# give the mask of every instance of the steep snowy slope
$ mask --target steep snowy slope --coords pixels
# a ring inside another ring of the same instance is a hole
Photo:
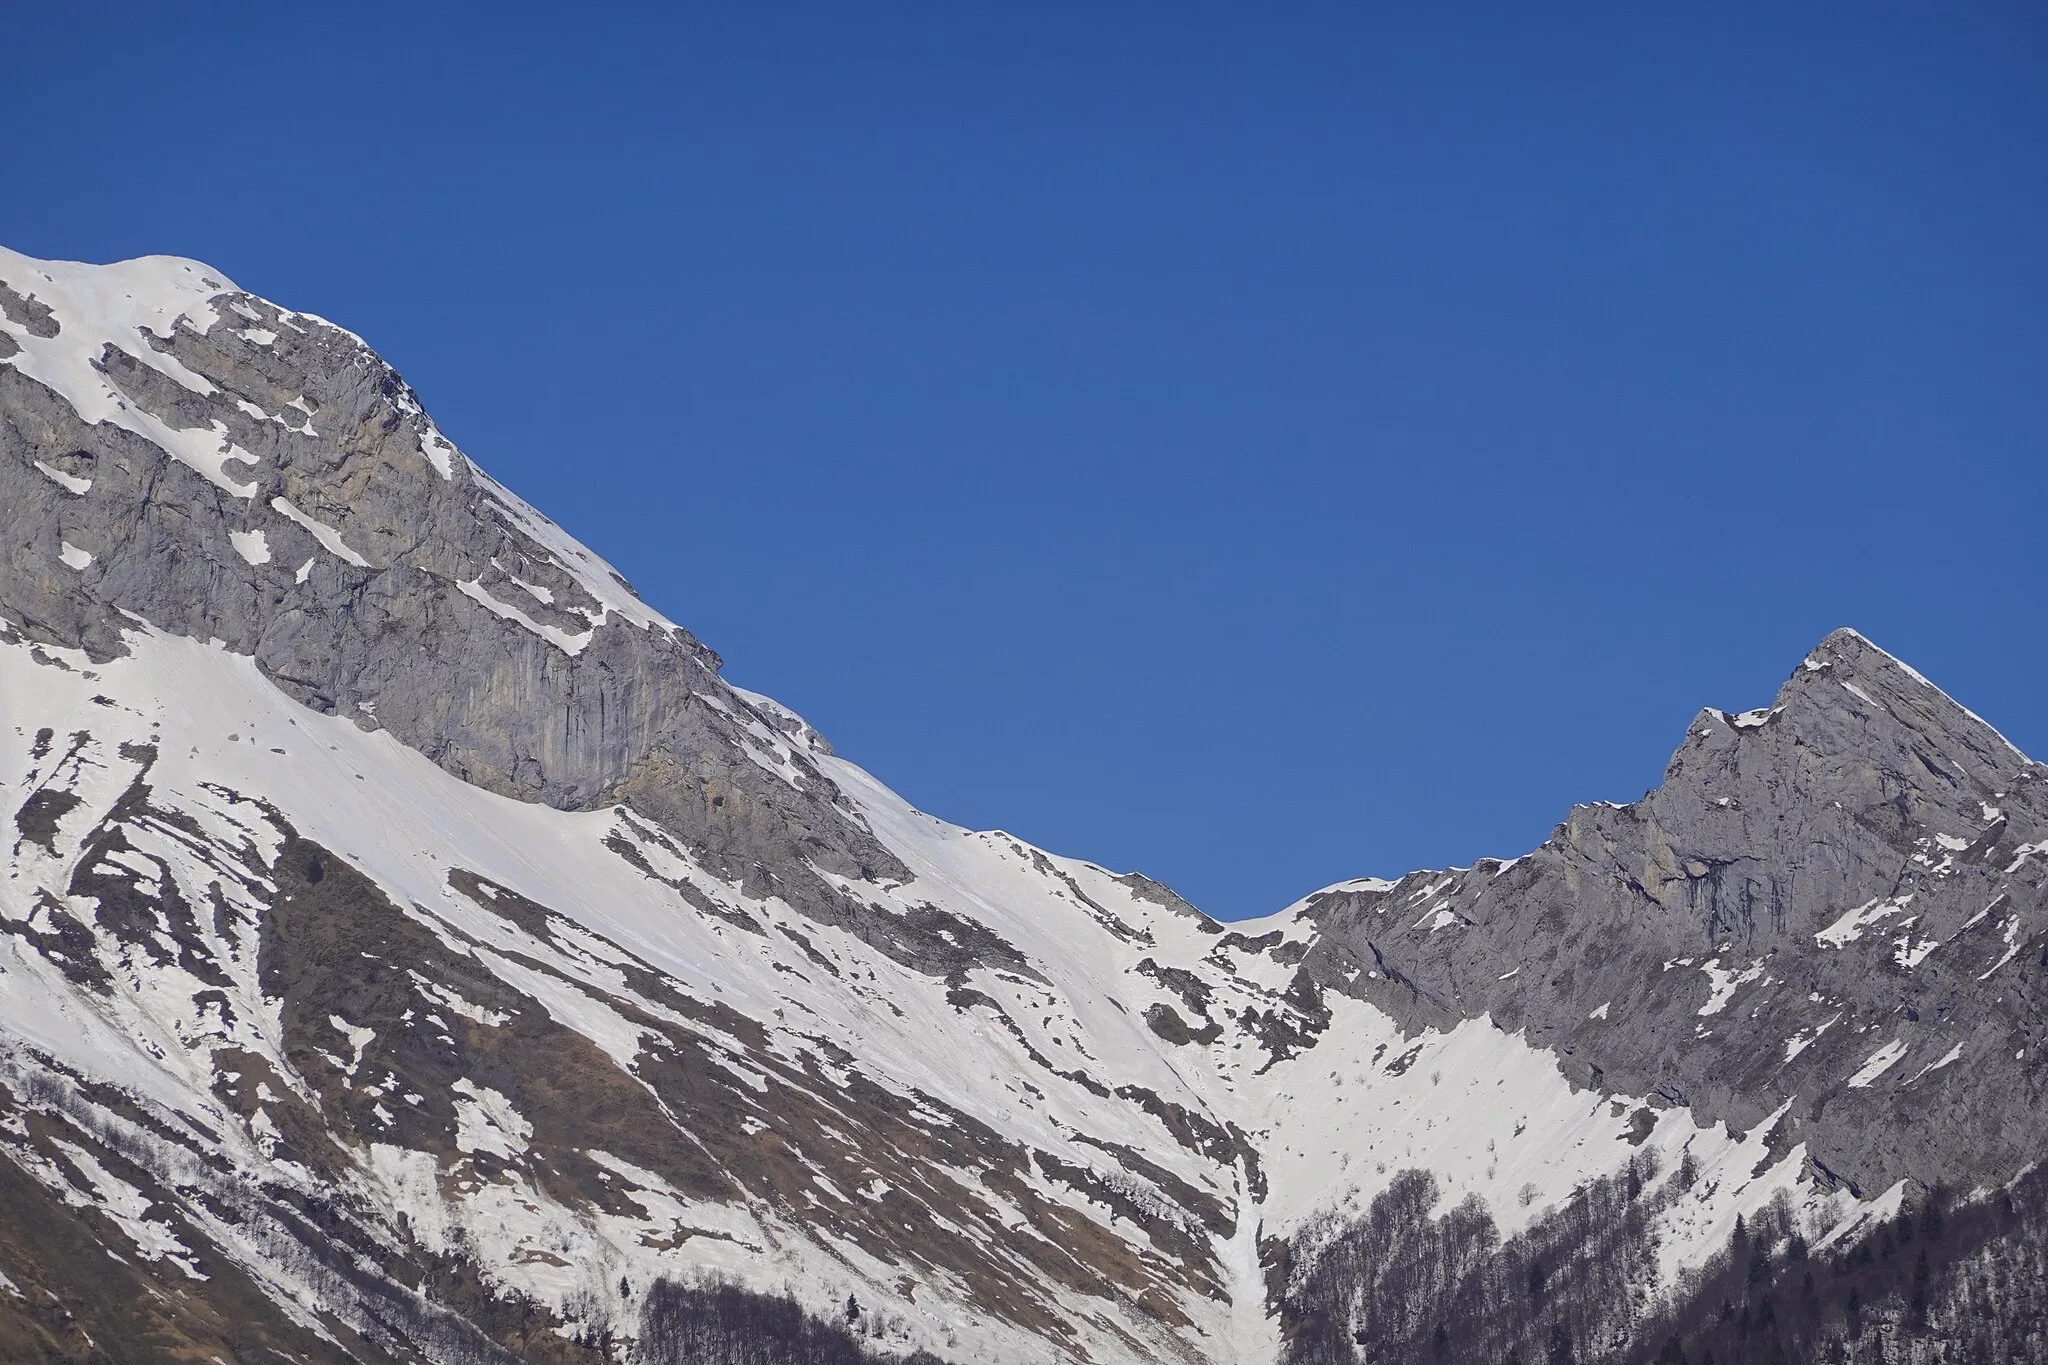
[[[242,293],[205,265],[162,257],[97,268],[0,255],[0,803],[10,837],[0,925],[0,1352],[90,1355],[84,1339],[127,1343],[130,1358],[677,1359],[688,1288],[715,1276],[832,1320],[869,1348],[976,1361],[1268,1361],[1309,1349],[1306,1311],[1365,1228],[1397,1202],[1421,1219],[1484,1214],[1490,1238],[1529,1241],[1608,1184],[1630,1183],[1645,1254],[1630,1290],[1652,1303],[1773,1204],[1817,1243],[1898,1206],[1917,1180],[1998,1184],[2037,1157],[2031,1000],[2041,925],[2042,770],[1859,637],[1831,636],[1768,713],[1702,714],[1661,789],[1633,807],[1580,812],[1529,859],[1335,888],[1264,922],[1219,926],[1162,887],[915,812],[771,700],[724,684],[714,655],[452,447],[404,384],[351,333]],[[1954,1141],[1909,1121],[1919,1094],[1997,1121]],[[1888,994],[1867,979],[1882,958],[1908,986]],[[1355,1304],[1331,1353],[1365,1329]]]

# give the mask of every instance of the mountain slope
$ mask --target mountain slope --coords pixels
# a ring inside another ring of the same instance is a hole
[[[1309,898],[1322,975],[1367,960],[1383,973],[1368,997],[1405,1019],[1488,1016],[1572,1057],[1570,1068],[1594,1085],[1653,1091],[1748,1129],[1786,1102],[1785,1134],[1810,1138],[1821,1171],[1860,1189],[1880,1190],[1907,1176],[1966,1186],[1999,1182],[2040,1156],[2041,1072],[2026,1061],[2041,1042],[2044,884],[2048,879],[2048,771],[1855,631],[1836,631],[1798,667],[1770,707],[1738,715],[1703,710],[1655,790],[1634,805],[1581,807],[1542,847],[1495,876],[1416,874],[1385,890],[1334,890]]]
[[[203,264],[166,258],[87,267],[0,254],[0,798],[12,840],[0,900],[0,1178],[0,1336],[55,1358],[668,1360],[707,1356],[706,1333],[755,1333],[763,1361],[925,1350],[954,1361],[1337,1359],[1380,1325],[1347,1266],[1388,1227],[1413,1251],[1455,1210],[1493,1246],[1530,1245],[1631,1182],[1631,1237],[1610,1260],[1635,1316],[1679,1303],[1747,1216],[1846,1241],[1931,1183],[1998,1186],[2036,1158],[2043,772],[1915,675],[1851,633],[1829,637],[1766,713],[1702,713],[1658,790],[1630,808],[1583,808],[1529,858],[1332,889],[1264,922],[1219,926],[1162,887],[915,812],[774,702],[722,682],[717,657],[446,442],[409,388],[351,333],[241,292]]]

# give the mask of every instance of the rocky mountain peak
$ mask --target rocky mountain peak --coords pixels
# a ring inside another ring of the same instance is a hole
[[[1784,765],[1782,778],[1802,783],[1799,792],[1862,807],[1902,798],[1933,813],[1970,818],[2021,782],[2040,781],[2041,769],[1984,722],[1917,672],[1851,628],[1832,631],[1792,672],[1769,707],[1735,714],[1708,709],[1700,714],[1666,772],[1666,789],[1735,751]]]
[[[1711,942],[1726,934],[1810,936],[1847,906],[1895,893],[1913,873],[1915,854],[1937,847],[1981,861],[2000,847],[2025,845],[2048,819],[2048,772],[1915,671],[1851,629],[1832,632],[1794,669],[1770,707],[1737,713],[1706,709],[1695,719],[1658,788],[1625,812],[1594,810],[1568,828],[1567,838],[1583,850],[1620,837],[1641,843],[1646,865],[1639,884],[1660,904],[1686,906]]]
[[[851,815],[805,742],[718,677],[718,656],[642,602],[611,567],[464,457],[428,416],[413,390],[354,332],[246,293],[203,264],[165,256],[95,267],[0,252],[1,303],[16,352],[0,366],[0,457],[0,500],[11,510],[0,575],[0,610],[31,638],[112,659],[136,621],[250,656],[279,688],[314,710],[388,732],[468,783],[571,810],[631,802],[649,819],[743,875],[778,862],[861,878],[908,875]],[[790,893],[823,905],[834,897],[806,879]]]

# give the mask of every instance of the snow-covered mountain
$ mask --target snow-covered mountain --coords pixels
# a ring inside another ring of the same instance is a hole
[[[353,333],[244,293],[202,263],[161,257],[94,267],[0,255],[0,806],[11,821],[0,938],[0,1355],[10,1360],[840,1360],[923,1351],[946,1361],[1252,1362],[1428,1358],[1642,1358],[1735,1268],[1850,1253],[1934,1210],[1959,1228],[1998,1198],[2010,1216],[1927,1264],[1919,1321],[1945,1323],[1949,1289],[2004,1246],[2043,1147],[2040,983],[2048,966],[2048,770],[1853,631],[1822,641],[1763,711],[1700,713],[1658,789],[1633,805],[1581,807],[1528,857],[1333,887],[1260,922],[1219,925],[1162,886],[914,811],[775,702],[723,682],[717,656],[451,445],[407,386]]]

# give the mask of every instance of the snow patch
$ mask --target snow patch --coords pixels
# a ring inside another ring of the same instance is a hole
[[[510,1159],[522,1155],[528,1148],[533,1132],[532,1126],[502,1093],[462,1077],[449,1087],[456,1097],[458,1131],[455,1145],[464,1152],[487,1153]]]
[[[92,486],[92,479],[72,476],[54,468],[39,459],[33,462],[36,469],[70,493],[81,496],[87,493]]]
[[[1918,939],[1910,931],[1894,941],[1893,960],[1902,968],[1909,971],[1915,969],[1936,949],[1941,946],[1941,940],[1931,937]],[[1909,920],[1908,925],[1914,922]]]
[[[229,532],[230,542],[238,554],[251,566],[259,566],[269,562],[272,556],[264,533],[261,529]]]
[[[1868,1058],[1864,1064],[1847,1082],[1847,1087],[1853,1089],[1868,1088],[1886,1071],[1904,1056],[1908,1045],[1902,1040],[1895,1039],[1879,1049]]]
[[[500,601],[483,588],[480,580],[464,580],[457,583],[458,591],[499,617],[512,621],[573,657],[586,648],[595,634],[595,627],[573,635],[556,626],[536,621],[516,606]]]
[[[1720,1013],[1727,1005],[1740,987],[1761,977],[1765,969],[1761,960],[1738,972],[1722,968],[1717,957],[1702,965],[1700,970],[1709,977],[1710,993],[1708,1001],[1696,1013],[1701,1016],[1710,1016]]]
[[[370,568],[369,562],[347,545],[338,530],[303,513],[283,496],[275,496],[270,503],[273,509],[312,534],[319,543],[330,553],[359,568]]]
[[[1902,913],[1913,898],[1913,892],[1891,899],[1873,899],[1846,913],[1815,935],[1816,942],[1824,947],[1839,949],[1860,938],[1867,928],[1888,917]]]
[[[1963,1051],[1963,1044],[1958,1042],[1938,1059],[1923,1066],[1902,1084],[1910,1085],[1929,1073],[1948,1066],[1961,1058]]]
[[[2004,932],[2005,951],[1991,967],[1977,977],[1978,982],[1985,980],[2002,968],[2016,956],[2021,945],[2022,922],[2016,913],[2006,917]]]
[[[169,1262],[191,1279],[204,1280],[208,1277],[200,1270],[192,1252],[166,1223],[150,1216],[155,1200],[108,1171],[91,1152],[60,1137],[51,1141],[89,1182],[91,1202],[119,1226],[145,1260]]]
[[[1787,1041],[1783,1063],[1788,1064],[1794,1060],[1843,1017],[1838,1013],[1832,1018],[1808,1031],[1802,1030]]]

